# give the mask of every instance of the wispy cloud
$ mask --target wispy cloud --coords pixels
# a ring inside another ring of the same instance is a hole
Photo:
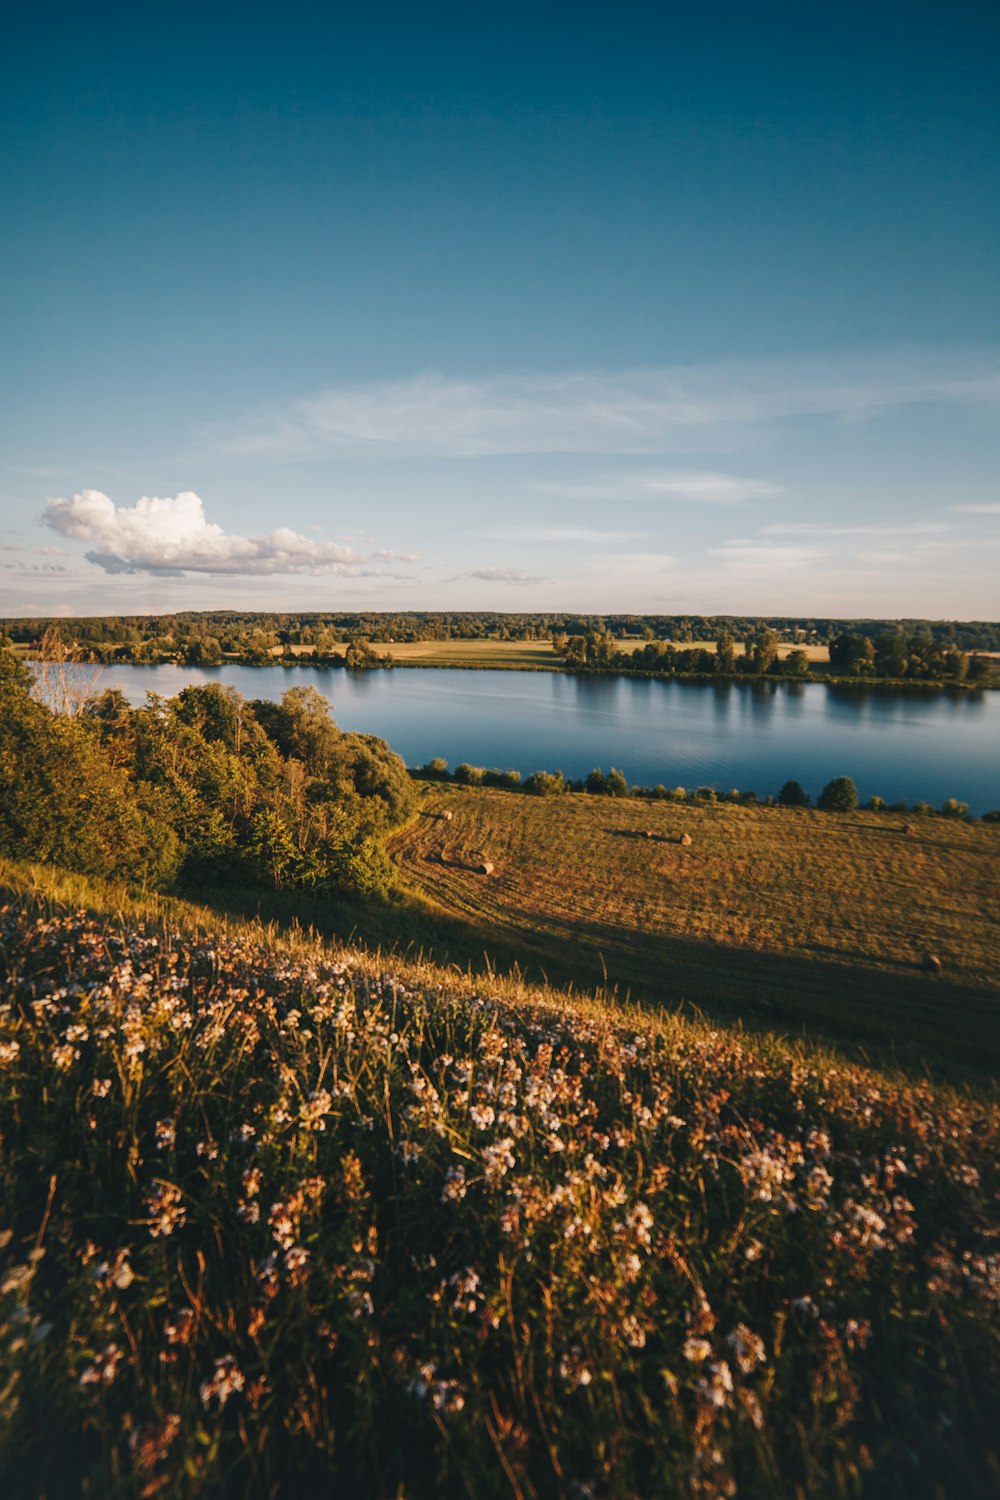
[[[700,471],[686,473],[652,472],[607,474],[588,480],[565,482],[537,482],[531,488],[550,495],[577,500],[636,502],[648,501],[683,502],[714,505],[736,505],[752,499],[773,497],[782,493],[781,487],[766,481],[721,473]]]
[[[897,538],[942,533],[949,529],[946,523],[930,522],[889,522],[840,526],[807,522],[782,522],[770,524],[761,528],[761,534],[829,538],[863,536],[885,536]]]
[[[68,549],[57,546],[32,546],[19,543],[0,543],[0,552],[6,552],[26,554],[41,556],[61,556],[66,555]]]
[[[484,535],[500,540],[511,540],[529,543],[618,543],[639,540],[651,533],[641,531],[627,530],[606,530],[584,527],[560,526],[554,527],[513,526],[488,530]]]
[[[201,430],[200,443],[214,452],[266,461],[312,456],[331,450],[471,457],[507,453],[651,453],[668,448],[678,434],[697,432],[709,441],[717,429],[801,417],[864,418],[890,408],[928,403],[1000,405],[1000,358],[993,352],[980,355],[914,350],[904,353],[846,359],[725,362],[638,370],[500,374],[467,380],[432,372],[397,381],[330,387],[285,403],[257,409],[236,420]]]
[[[774,545],[752,540],[734,539],[717,548],[708,549],[710,556],[726,569],[744,574],[790,574],[807,566],[815,565],[823,555],[820,549],[814,547]]]
[[[954,512],[983,515],[1000,515],[1000,502],[976,503],[954,505],[948,508]]]
[[[462,572],[445,581],[449,582],[465,579],[477,580],[482,582],[512,585],[531,585],[544,583],[548,580],[541,577],[528,575],[515,569],[492,567],[486,567]]]
[[[617,579],[630,581],[670,571],[676,567],[676,558],[671,554],[649,551],[622,552],[611,555],[604,553],[590,558],[590,569],[593,573],[613,576]]]
[[[161,576],[174,576],[185,573],[248,575],[256,576],[307,573],[358,574],[368,559],[346,546],[308,539],[286,527],[277,528],[263,537],[245,537],[226,533],[218,524],[207,521],[202,499],[190,490],[169,498],[143,497],[133,507],[118,507],[104,492],[86,489],[67,499],[50,499],[41,517],[45,524],[63,536],[92,544],[84,556],[110,574],[145,572]],[[380,558],[394,556],[382,551]]]

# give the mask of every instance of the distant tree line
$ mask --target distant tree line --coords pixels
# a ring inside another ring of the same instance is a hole
[[[567,779],[561,771],[536,771],[523,779],[517,770],[490,769],[462,763],[451,773],[444,758],[435,758],[414,772],[417,777],[462,785],[500,788],[537,796],[556,796],[576,794],[707,805],[717,803],[808,808],[813,804],[811,796],[796,779],[786,781],[778,793],[762,796],[753,790],[734,788],[725,792],[704,784],[696,788],[635,785],[630,785],[622,770],[612,767],[606,774],[601,767],[593,769],[585,778]],[[968,804],[953,798],[946,799],[938,810],[926,801],[889,803],[875,795],[865,805],[866,811],[902,813],[964,819],[968,817]],[[816,798],[815,806],[821,811],[848,812],[861,806],[855,782],[846,775],[831,779]],[[1000,809],[983,815],[983,822],[1000,822]]]
[[[795,647],[783,658],[779,655],[780,637],[774,627],[763,625],[748,631],[739,641],[727,628],[720,631],[714,650],[703,646],[682,646],[654,639],[637,648],[622,651],[615,636],[606,630],[568,636],[558,631],[552,636],[554,652],[568,665],[580,669],[704,677],[765,676],[805,679],[814,673],[807,651]],[[899,625],[882,630],[874,639],[856,630],[842,631],[829,642],[829,671],[821,674],[901,680],[987,682],[993,671],[991,660],[940,644],[927,624],[910,629]]]
[[[116,689],[87,700],[46,677],[35,678],[10,650],[0,650],[0,852],[164,889],[179,886],[261,885],[315,891],[385,891],[392,873],[382,836],[410,814],[414,791],[403,761],[377,737],[342,732],[331,718],[328,701],[312,687],[295,687],[278,703],[245,700],[236,690],[216,684],[187,688],[170,701],[151,693],[143,707],[133,709]]]
[[[989,661],[937,640],[929,626],[921,625],[910,629],[900,626],[884,630],[874,637],[856,630],[842,632],[830,643],[829,652],[831,669],[851,676],[922,680],[986,680],[991,670]]]
[[[211,611],[152,615],[95,617],[64,620],[17,618],[0,622],[0,626],[18,646],[38,648],[47,629],[56,629],[94,660],[150,663],[169,661],[209,667],[227,659],[253,664],[271,664],[277,658],[293,659],[297,649],[315,653],[315,659],[330,665],[381,665],[393,643],[458,639],[512,640],[604,636],[686,647],[730,637],[735,643],[769,634],[798,646],[830,644],[840,637],[858,635],[873,641],[893,632],[928,632],[935,648],[945,652],[1000,651],[1000,622],[857,620],[798,616],[789,617],[475,612],[326,612],[286,613]],[[347,647],[356,646],[361,654],[349,662]]]

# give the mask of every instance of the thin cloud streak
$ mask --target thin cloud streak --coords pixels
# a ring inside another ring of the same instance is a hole
[[[772,545],[750,540],[732,540],[719,547],[708,549],[708,555],[717,560],[724,568],[752,574],[790,573],[818,562],[824,555],[821,550],[813,547]]]
[[[582,527],[508,527],[489,530],[483,534],[492,539],[521,541],[531,543],[616,543],[640,540],[653,534],[645,531],[605,530]]]
[[[934,534],[950,530],[946,523],[927,522],[923,523],[895,523],[891,522],[838,526],[806,522],[786,522],[769,524],[761,528],[761,534],[833,538],[837,537],[874,536],[901,537]]]
[[[772,498],[783,493],[781,487],[766,481],[713,472],[668,473],[629,472],[618,475],[609,474],[590,480],[571,482],[538,482],[531,487],[540,492],[563,498],[585,501],[655,502],[660,501],[716,505],[737,505],[751,499]]]
[[[521,586],[542,584],[549,581],[542,577],[527,575],[515,569],[492,567],[485,567],[456,574],[443,582],[453,582],[465,579],[477,580],[482,582]]]
[[[915,350],[905,353],[837,359],[742,361],[636,370],[503,374],[467,380],[430,372],[405,379],[357,386],[341,385],[250,412],[238,420],[204,427],[197,436],[203,451],[261,461],[313,457],[327,451],[467,457],[522,453],[652,453],[666,448],[680,434],[700,433],[707,446],[722,429],[807,417],[866,419],[888,409],[925,403],[1000,406],[1000,357],[994,352],[973,354]]]

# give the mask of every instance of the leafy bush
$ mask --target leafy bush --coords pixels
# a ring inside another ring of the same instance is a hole
[[[627,779],[621,771],[612,767],[605,780],[604,793],[610,797],[627,797],[629,790]]]
[[[456,767],[454,774],[454,779],[457,783],[471,786],[484,784],[486,773],[484,768],[473,766],[468,763],[463,762]]]
[[[483,777],[483,784],[490,787],[506,789],[514,789],[520,786],[521,778],[520,773],[515,770],[503,770],[494,768],[486,770]]]
[[[531,774],[524,783],[524,790],[530,794],[540,796],[563,795],[567,790],[567,785],[561,771],[550,773],[542,771],[538,771]]]
[[[857,809],[858,799],[856,786],[852,778],[845,776],[834,778],[825,785],[817,800],[817,806],[824,811],[839,812],[849,812]]]
[[[376,851],[382,835],[410,815],[415,793],[404,763],[379,737],[342,732],[331,718],[329,702],[313,688],[294,688],[278,703],[248,703],[235,690],[215,684],[186,688],[170,702],[152,697],[144,707],[133,710],[119,692],[103,693],[75,717],[56,714],[31,698],[27,673],[8,653],[0,652],[0,851],[164,889],[176,882],[218,884],[254,881],[309,890],[385,889],[390,866]]]
[[[790,807],[808,807],[810,800],[809,795],[797,780],[788,780],[782,786],[778,795],[778,803],[783,806]]]
[[[941,809],[941,815],[945,817],[958,819],[965,818],[968,814],[968,803],[959,801],[954,798],[948,798],[943,803]]]

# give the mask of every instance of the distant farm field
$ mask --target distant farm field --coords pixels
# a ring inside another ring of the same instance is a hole
[[[388,654],[401,666],[448,667],[556,668],[561,665],[550,640],[450,639],[406,642],[375,642],[375,649],[382,655]],[[825,663],[829,660],[826,646],[798,646],[786,643],[779,648],[779,657],[783,659],[793,650],[804,650],[811,662]],[[616,644],[619,650],[629,652],[641,649],[647,642],[634,639],[619,639]],[[291,652],[306,659],[314,653],[311,646],[292,646]],[[696,642],[701,649],[715,651],[716,642]],[[346,652],[347,642],[339,642],[334,649]],[[275,647],[272,654],[279,657],[286,648]],[[736,645],[737,655],[743,655],[743,645]],[[676,643],[681,650],[692,643]]]
[[[427,908],[461,921],[485,951],[517,949],[530,970],[590,985],[602,983],[650,1002],[694,1002],[755,1024],[778,1024],[935,1061],[951,1060],[987,1070],[1000,1064],[1000,830],[988,825],[865,813],[838,815],[796,810],[666,804],[580,795],[546,798],[428,784],[423,815],[391,844],[406,886]],[[921,966],[927,953],[939,958],[942,972],[928,975]],[[483,861],[492,863],[492,874],[476,873]]]

